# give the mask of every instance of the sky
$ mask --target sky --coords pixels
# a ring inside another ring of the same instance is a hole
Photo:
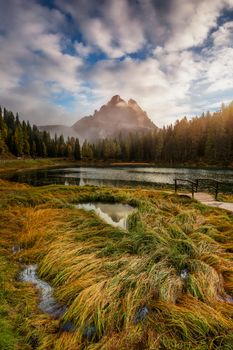
[[[43,0],[0,0],[0,105],[19,113],[20,117],[37,125],[54,124],[71,125],[85,115],[89,115],[108,102],[112,96],[118,94],[126,101],[133,97],[158,127],[167,125],[184,116],[190,118],[203,112],[219,110],[222,102],[227,103],[233,100],[233,0]]]

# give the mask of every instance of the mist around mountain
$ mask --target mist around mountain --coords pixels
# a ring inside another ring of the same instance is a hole
[[[42,126],[38,126],[38,129],[43,132],[44,131],[48,132],[53,139],[56,136],[54,135],[60,136],[58,135],[63,135],[64,138],[73,137],[77,138],[78,136],[77,132],[71,127],[63,125],[40,125]]]
[[[92,116],[85,117],[75,123],[72,127],[82,138],[93,141],[99,139],[114,137],[120,133],[139,132],[146,132],[157,128],[147,115],[147,113],[142,110],[135,100],[131,99],[127,102],[122,99],[119,95],[115,95],[107,104],[102,106],[99,111],[95,111],[94,115]]]
[[[153,122],[148,117],[146,112],[142,110],[135,100],[131,99],[127,102],[122,99],[119,95],[115,95],[107,104],[102,106],[99,111],[95,111],[93,115],[83,117],[70,127],[62,125],[48,125],[38,127],[41,131],[49,131],[51,136],[63,134],[64,137],[77,137],[82,141],[87,140],[92,142],[100,139],[116,137],[119,133],[126,134],[130,132],[137,132],[144,133],[153,130],[157,128]]]

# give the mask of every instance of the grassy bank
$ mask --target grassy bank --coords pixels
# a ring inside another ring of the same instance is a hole
[[[27,185],[15,184],[0,180],[0,256],[1,262],[0,279],[1,283],[0,338],[0,348],[7,349],[71,350],[86,349],[90,350],[97,349],[185,349],[207,350],[212,349],[232,349],[233,339],[233,305],[230,301],[233,296],[233,234],[232,230],[233,218],[232,213],[206,207],[190,199],[155,190],[126,188],[122,189],[99,188],[95,187],[49,186],[34,188]],[[54,288],[56,298],[63,305],[67,305],[67,311],[61,319],[55,320],[38,309],[38,293],[32,285],[18,281],[17,276],[23,265],[38,262],[40,277],[49,282]],[[119,202],[131,204],[136,209],[129,218],[127,231],[107,225],[94,213],[75,208],[72,204],[87,201]],[[73,326],[71,331],[65,331],[64,326],[69,321]],[[18,244],[22,249],[14,254],[11,248]]]
[[[72,161],[67,159],[67,160],[60,158],[41,158],[33,159],[29,158],[27,159],[0,159],[0,174],[3,173],[17,171],[33,169],[41,168],[46,167],[44,168],[51,167],[63,166],[67,165],[72,164]]]

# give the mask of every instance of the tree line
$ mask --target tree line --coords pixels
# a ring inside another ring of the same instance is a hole
[[[74,137],[68,138],[65,142],[63,135],[57,136],[56,134],[53,139],[47,131],[40,131],[36,125],[31,126],[29,122],[21,121],[20,122],[18,114],[14,115],[12,112],[0,107],[0,156],[5,155],[10,153],[17,157],[25,156],[26,157],[58,157],[73,158],[77,160],[81,160],[81,153],[79,139]]]
[[[114,139],[107,139],[99,140],[95,143],[89,143],[85,141],[82,148],[82,157],[87,159],[106,160],[157,162],[169,164],[175,164],[189,162],[197,163],[204,162],[210,164],[219,163],[226,165],[232,163],[233,159],[233,102],[226,106],[223,104],[218,112],[202,114],[200,117],[195,117],[189,120],[185,117],[180,120],[177,120],[175,124],[146,133],[130,133],[127,135],[120,135]]]
[[[100,161],[117,161],[156,162],[169,164],[173,164],[191,162],[195,163],[200,162],[211,164],[217,163],[227,165],[231,163],[233,159],[233,102],[226,106],[223,104],[218,112],[202,114],[200,117],[196,117],[189,120],[185,117],[176,121],[175,125],[170,125],[161,129],[156,129],[146,133],[135,133],[121,134],[114,138],[107,138],[98,140],[92,143],[85,140],[80,150],[79,140],[72,137],[65,141],[63,136],[51,138],[49,133],[45,131],[40,131],[35,125],[31,126],[29,122],[20,121],[17,113],[16,116],[10,111],[0,109],[0,155],[4,153],[9,152],[18,157],[22,156],[41,157],[64,157],[90,161],[95,160]]]

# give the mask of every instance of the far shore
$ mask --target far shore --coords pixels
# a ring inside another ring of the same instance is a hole
[[[2,173],[20,171],[35,169],[60,167],[77,166],[83,166],[106,167],[108,166],[113,167],[129,167],[133,166],[146,167],[164,167],[171,168],[175,167],[192,168],[220,168],[233,169],[233,163],[229,164],[210,164],[203,162],[191,163],[172,163],[146,162],[133,162],[113,161],[85,160],[85,159],[78,161],[73,159],[63,158],[13,158],[7,159],[0,159],[0,174]]]

